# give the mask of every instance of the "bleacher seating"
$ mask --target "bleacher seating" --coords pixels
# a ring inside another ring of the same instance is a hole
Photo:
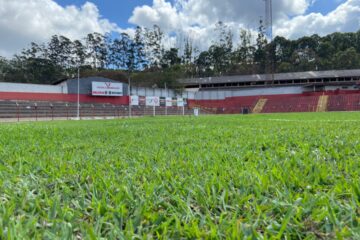
[[[251,112],[260,98],[259,96],[251,96],[247,97],[234,97],[226,98],[222,100],[188,100],[189,106],[190,107],[199,107],[214,113],[215,114],[240,114],[244,109],[248,109]]]
[[[23,101],[0,101],[0,118],[17,118],[21,119],[28,118],[34,119],[47,118],[66,118],[68,119],[77,117],[77,103],[59,102]],[[124,117],[129,116],[129,106],[127,105],[99,104],[101,103],[80,103],[79,113],[81,118],[94,118],[117,117]],[[182,107],[169,107],[165,109],[165,107],[156,107],[155,110],[155,115],[189,115],[193,114],[193,110],[186,107],[185,106],[184,111]],[[154,113],[153,107],[141,106],[132,106],[131,109],[132,116],[152,116]]]
[[[328,105],[328,111],[360,111],[360,94],[343,94],[339,95],[330,95]]]
[[[285,95],[278,95],[276,96],[267,96],[267,101],[262,111],[262,113],[271,113],[294,112],[314,112],[316,111],[319,98],[319,96],[311,96],[295,95],[291,96]]]
[[[324,92],[297,94],[241,97],[232,97],[219,100],[188,100],[189,107],[181,108],[183,107],[156,107],[155,110],[155,115],[193,115],[193,108],[201,108],[201,114],[238,114],[242,113],[246,110],[252,112],[259,101],[266,100],[261,109],[255,112],[264,113],[306,112],[312,112],[319,111],[319,101],[322,95],[328,96],[328,100],[324,105],[324,111],[360,111],[360,92]],[[0,100],[0,118],[30,118],[34,119],[43,118],[65,118],[69,119],[77,116],[77,104],[72,102],[18,101]],[[129,105],[119,105],[107,103],[80,103],[80,118],[87,118],[125,117],[129,115]],[[154,108],[146,106],[131,106],[132,116],[152,116],[154,113]]]
[[[253,97],[239,97],[227,98],[223,100],[192,100],[189,105],[192,107],[198,107],[206,109],[210,109],[217,114],[237,114],[242,112],[242,109],[247,108],[253,110],[256,103],[259,99],[266,99],[266,103],[262,109],[261,113],[274,113],[297,112],[316,112],[319,102],[320,96],[324,95],[329,96],[328,104],[323,108],[328,111],[360,111],[360,92],[356,91],[330,91],[328,92],[306,93],[302,94],[282,95],[273,95]]]

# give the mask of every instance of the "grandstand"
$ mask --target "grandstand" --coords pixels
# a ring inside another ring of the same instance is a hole
[[[308,72],[286,73],[274,74],[274,78],[270,80],[267,75],[228,76],[220,77],[205,78],[183,79],[182,82],[188,90],[196,91],[195,98],[188,101],[190,107],[198,107],[207,109],[215,113],[223,113],[228,114],[248,112],[259,113],[303,112],[345,111],[356,111],[360,110],[360,92],[359,88],[360,78],[360,70],[343,70],[341,71],[328,71]]]
[[[79,99],[79,117],[84,118],[97,118],[133,116],[156,115],[178,115],[193,114],[193,108],[200,108],[202,113],[221,114],[260,113],[305,112],[346,111],[360,111],[360,70],[343,70],[341,71],[306,72],[275,74],[273,80],[268,80],[266,75],[230,76],[221,77],[184,79],[180,80],[185,85],[185,90],[182,94],[178,94],[174,91],[168,89],[131,87],[131,95],[137,98],[136,104],[130,103],[129,99],[128,85],[109,79],[98,77],[82,78],[79,82],[79,90],[77,84],[77,79],[71,79],[59,82],[53,85],[20,84],[16,83],[0,83],[0,118],[52,118],[64,118],[69,119],[77,116],[78,102]],[[112,86],[116,85],[120,87],[117,93],[109,91],[102,94],[94,94],[94,83]],[[150,103],[155,96],[157,103]]]
[[[156,115],[182,115],[191,114],[192,110],[183,105],[187,103],[183,99],[191,98],[191,93],[185,93],[180,95],[169,89],[147,88],[131,87],[132,95],[139,96],[139,101],[135,104],[129,104],[128,87],[127,83],[121,83],[110,79],[99,77],[90,77],[79,79],[79,90],[77,79],[71,79],[58,82],[53,85],[23,84],[13,83],[0,83],[0,118],[35,119],[47,119],[62,118],[69,119],[77,117],[78,103],[79,96],[79,118],[96,118],[119,117],[133,116]],[[93,82],[105,86],[119,86],[119,93],[113,94],[111,87],[103,94],[94,94]],[[158,96],[158,101],[156,104],[148,103],[145,99]]]

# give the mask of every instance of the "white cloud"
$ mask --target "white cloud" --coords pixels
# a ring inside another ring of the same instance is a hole
[[[275,32],[276,34],[292,38],[297,38],[305,35],[309,35],[316,34],[323,35],[331,33],[336,31],[339,32],[347,32],[358,31],[360,28],[360,0],[349,0],[344,3],[340,5],[333,11],[325,15],[318,13],[311,13],[307,15],[297,16],[293,18],[278,24],[276,27]]]
[[[102,33],[119,30],[116,25],[101,17],[97,6],[92,3],[87,2],[80,9],[74,6],[62,7],[52,0],[0,0],[0,55],[9,57],[13,54],[18,52],[32,41],[37,42],[42,42],[48,40],[50,36],[57,34],[66,36],[72,39],[78,39],[83,37],[90,32],[97,32]]]
[[[130,23],[146,27],[150,27],[157,24],[169,35],[166,39],[166,45],[182,47],[174,38],[174,32],[178,34],[178,41],[190,36],[196,46],[203,49],[211,43],[214,35],[214,26],[216,22],[223,21],[233,30],[236,37],[240,28],[246,28],[254,30],[258,27],[260,18],[264,16],[265,5],[263,0],[154,0],[151,6],[146,5],[136,7],[129,19]],[[88,2],[79,8],[74,6],[63,7],[51,0],[0,0],[0,55],[9,57],[13,54],[18,52],[32,42],[43,42],[48,40],[50,36],[55,34],[68,36],[72,39],[78,39],[84,37],[87,33],[94,32],[104,33],[113,31],[117,32],[122,31],[117,25],[102,17],[96,5]],[[318,13],[307,13],[308,9],[317,0],[273,0],[274,24],[274,33],[286,37],[295,38],[316,33],[322,35],[338,31],[357,31],[360,26],[360,0],[348,0],[342,3],[333,11],[325,15]],[[134,29],[128,28],[126,32],[133,34]]]
[[[244,0],[176,0],[174,5],[165,0],[153,0],[153,6],[147,6],[147,5],[136,7],[132,15],[129,20],[130,23],[146,26],[150,26],[154,24],[158,24],[165,29],[175,29],[181,26],[192,25],[196,24],[202,27],[207,27],[219,21],[230,22],[235,22],[244,25],[257,26],[261,16],[264,16],[265,5],[263,0],[251,0],[253,1]],[[314,0],[273,0],[274,10],[274,17],[275,21],[281,20],[288,17],[303,14]]]
[[[182,35],[189,35],[203,47],[209,44],[214,34],[214,24],[219,21],[223,21],[235,30],[235,36],[240,28],[248,28],[253,30],[257,28],[259,24],[259,20],[265,15],[265,5],[264,0],[177,0],[172,4],[166,0],[153,0],[153,6],[146,5],[135,8],[129,22],[137,25],[149,27],[155,24],[159,25],[164,31],[175,31]],[[335,31],[357,31],[359,28],[360,16],[360,0],[348,0],[340,5],[333,11],[326,15],[315,13],[306,14],[308,8],[317,0],[273,0],[274,29],[274,33],[286,37],[295,38],[316,33],[323,35],[331,33]]]

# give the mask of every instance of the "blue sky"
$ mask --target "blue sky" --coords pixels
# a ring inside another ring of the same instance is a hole
[[[346,1],[347,0],[316,0],[314,4],[307,10],[307,13],[316,12],[323,13],[321,14],[326,14],[333,10],[342,3]]]
[[[108,19],[112,22],[117,23],[121,27],[125,28],[132,25],[128,24],[128,20],[132,13],[135,7],[145,5],[152,5],[152,0],[91,0],[87,2],[93,2],[99,8],[100,14],[104,17]],[[64,7],[68,5],[75,5],[79,7],[86,3],[86,0],[56,0],[57,3]]]
[[[78,7],[82,6],[85,2],[91,2],[95,4],[99,9],[100,13],[103,17],[108,19],[112,22],[116,23],[119,27],[125,28],[133,25],[128,23],[128,20],[132,14],[135,7],[145,5],[152,6],[153,0],[54,0],[59,4],[64,7],[70,5],[74,5]],[[316,0],[312,6],[307,10],[307,14],[314,12],[319,13],[326,14],[334,10],[338,6],[347,0]]]
[[[214,38],[214,26],[219,21],[223,21],[233,32],[235,37],[239,35],[240,29],[248,29],[256,35],[259,19],[264,16],[264,0],[185,0],[179,1],[183,5],[174,6],[175,0],[0,0],[0,56],[11,56],[27,46],[31,42],[44,43],[53,35],[63,35],[73,39],[81,39],[89,33],[93,32],[117,34],[124,31],[133,34],[135,25],[151,28],[155,24],[159,25],[165,34],[165,38],[167,46],[175,46],[186,37],[192,39],[194,45],[200,49],[207,48]],[[274,6],[274,35],[282,36],[290,39],[294,39],[315,34],[322,36],[335,32],[355,32],[360,30],[360,0],[273,0]],[[65,8],[71,5],[76,8]],[[321,14],[310,14],[315,12]]]

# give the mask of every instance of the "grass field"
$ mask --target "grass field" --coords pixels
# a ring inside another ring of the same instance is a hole
[[[233,116],[146,118],[123,120],[5,124],[0,125],[0,239],[100,239],[152,239],[200,239],[360,239],[360,113],[335,113],[313,114],[300,114]]]

